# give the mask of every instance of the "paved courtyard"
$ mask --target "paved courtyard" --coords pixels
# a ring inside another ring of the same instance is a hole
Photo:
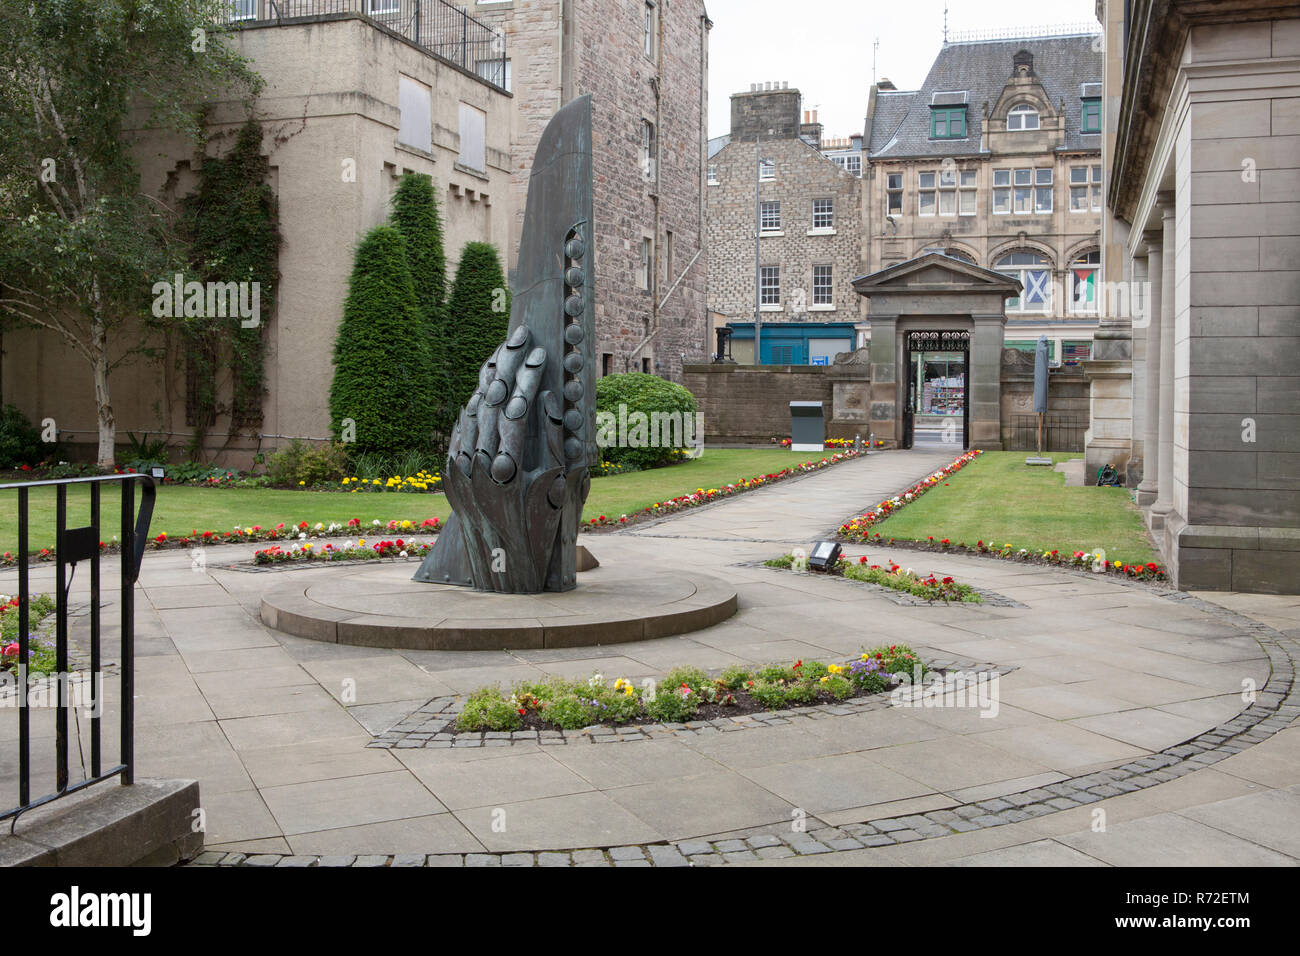
[[[636,568],[647,577],[690,568],[732,583],[741,607],[732,620],[686,636],[595,648],[477,652],[396,651],[313,642],[268,630],[257,617],[261,593],[294,580],[327,581],[349,569],[235,570],[252,547],[209,548],[202,571],[183,550],[147,553],[137,601],[137,773],[199,779],[206,827],[204,863],[321,864],[648,864],[1293,865],[1300,861],[1300,711],[1292,677],[1300,626],[1300,597],[1162,592],[1095,576],[992,559],[870,547],[864,553],[922,571],[950,574],[1008,601],[980,606],[910,606],[873,587],[756,567],[754,563],[827,536],[841,521],[952,459],[943,449],[883,453],[627,531],[582,538],[606,568]],[[974,708],[822,708],[743,723],[670,726],[647,734],[466,741],[474,746],[376,746],[376,738],[439,698],[542,675],[652,677],[680,663],[709,668],[807,658],[842,659],[871,644],[909,642],[930,659],[997,666],[997,715]],[[0,721],[0,786],[12,782],[15,721]],[[33,753],[52,754],[52,718],[35,711]],[[52,568],[34,570],[33,588],[52,591]],[[0,573],[0,591],[16,589],[16,572]],[[86,601],[84,574],[73,586],[73,603]],[[116,724],[112,679],[106,733]]]

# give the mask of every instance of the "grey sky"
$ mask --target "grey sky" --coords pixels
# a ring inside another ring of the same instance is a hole
[[[749,90],[751,82],[784,80],[801,91],[805,110],[817,108],[827,136],[846,136],[862,130],[872,72],[872,43],[878,37],[877,76],[890,78],[901,90],[919,87],[942,43],[943,17],[947,5],[949,32],[1096,23],[1095,0],[946,0],[908,0],[886,3],[875,0],[706,0],[706,8],[714,26],[710,34],[709,103],[709,136],[725,134],[730,129],[730,94]]]

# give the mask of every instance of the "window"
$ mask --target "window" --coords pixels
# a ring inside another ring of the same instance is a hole
[[[761,160],[759,168],[759,177],[760,181],[773,181],[776,177],[775,163],[771,160]]]
[[[817,306],[829,306],[833,304],[832,277],[832,265],[818,265],[813,267],[813,290],[812,305]]]
[[[646,180],[655,180],[656,140],[656,132],[654,124],[648,120],[642,120],[642,137],[641,160],[643,176]]]
[[[644,12],[643,51],[645,56],[653,58],[655,54],[655,49],[658,20],[656,3],[646,2]]]
[[[1005,214],[1013,212],[1019,214],[1050,214],[1053,210],[1053,171],[1049,168],[1033,169],[997,169],[993,170],[994,182],[992,210],[993,214]]]
[[[861,177],[861,155],[849,155],[846,160],[846,169],[856,177]]]
[[[707,185],[718,185],[718,168],[717,164],[709,164],[707,168]]]
[[[965,138],[967,134],[966,125],[966,106],[931,107],[931,120],[930,139],[956,139]]]
[[[833,199],[813,199],[812,204],[812,224],[814,229],[834,229]]]
[[[1011,313],[1041,313],[1050,312],[1052,308],[1051,283],[1052,274],[1050,261],[1038,253],[1028,251],[1012,252],[998,260],[994,268],[1018,278],[1024,287],[1021,296],[1007,301],[1006,312]]]
[[[932,216],[936,214],[937,202],[936,185],[937,175],[934,171],[918,172],[918,216]]]
[[[1010,109],[1007,118],[1007,130],[1012,131],[1026,131],[1039,129],[1039,114],[1033,107],[1027,104],[1022,104]]]
[[[473,170],[484,171],[486,167],[485,154],[485,133],[486,113],[461,101],[459,105],[459,128],[460,142],[459,163]]]
[[[1053,170],[1049,168],[1040,168],[1035,170],[1034,212],[1038,214],[1050,214],[1053,210]]]
[[[651,359],[648,357],[642,357],[641,362],[641,370],[643,374],[651,374]]]
[[[780,306],[780,271],[779,266],[761,266],[760,271],[760,306]]]
[[[1101,129],[1101,102],[1099,98],[1083,98],[1082,102],[1081,119],[1081,133],[1099,133]]]
[[[959,176],[958,211],[961,216],[972,216],[976,214],[977,196],[977,170],[961,170]]]
[[[1100,250],[1094,250],[1071,261],[1069,272],[1070,312],[1074,314],[1097,314],[1097,296],[1096,281],[1100,263]]]
[[[503,57],[496,57],[489,59],[476,61],[476,74],[487,81],[508,92],[512,90],[512,75],[511,60]]]
[[[257,13],[258,0],[232,0],[232,20],[243,20],[256,19]]]
[[[1101,165],[1075,166],[1070,168],[1070,212],[1101,212]]]
[[[399,76],[399,104],[400,122],[398,136],[398,143],[431,152],[431,91],[429,87],[406,76]]]
[[[638,273],[638,284],[642,290],[649,291],[651,287],[651,278],[653,274],[654,258],[654,240],[649,237],[643,237],[641,241],[640,262]]]
[[[887,198],[887,215],[901,215],[902,211],[903,177],[901,173],[889,173],[886,180]]]
[[[395,14],[399,12],[400,8],[400,0],[366,0],[365,12],[369,15],[376,15]]]
[[[611,353],[602,353],[601,366],[601,376],[607,376],[611,374],[613,357]]]
[[[665,281],[672,280],[673,273],[674,245],[674,234],[671,230],[666,230],[665,235]]]
[[[959,171],[954,168],[946,168],[936,172],[926,171],[918,174],[918,214],[925,216],[937,214],[941,216],[956,216],[960,204],[963,215],[974,215],[976,170]],[[959,190],[962,194],[959,202]]]
[[[1062,343],[1063,365],[1075,365],[1082,361],[1088,361],[1091,356],[1091,340],[1067,340]]]
[[[760,205],[760,231],[765,232],[776,232],[781,230],[780,201],[763,201]]]

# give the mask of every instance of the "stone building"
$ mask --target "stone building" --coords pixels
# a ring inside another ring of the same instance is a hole
[[[1131,473],[1141,477],[1136,496],[1178,587],[1292,593],[1300,591],[1300,380],[1295,361],[1300,348],[1300,86],[1300,12],[1293,0],[1238,0],[1232,4],[1187,0],[1103,0],[1108,42],[1107,101],[1115,106],[1109,117],[1105,277],[1109,283],[1149,282],[1149,307],[1133,315],[1108,317],[1112,366],[1131,359]],[[1113,396],[1123,396],[1122,380],[1113,372]]]
[[[812,114],[801,114],[800,92],[783,84],[778,89],[758,88],[731,96],[731,131],[708,162],[708,269],[710,305],[720,323],[753,323],[757,293],[763,323],[857,323],[863,315],[861,298],[854,292],[850,281],[862,272],[861,180],[821,152],[822,129]],[[770,340],[761,345],[762,364],[801,364],[789,345]],[[754,361],[753,339],[733,343],[733,358],[742,363]],[[851,333],[834,351],[848,350],[853,345]],[[758,277],[755,273],[755,231],[758,226]],[[831,359],[834,352],[804,358]]]
[[[363,0],[295,3],[297,16],[281,20],[266,0],[241,0],[233,6],[242,28],[230,41],[267,83],[254,108],[264,126],[264,143],[281,217],[280,283],[275,307],[262,303],[267,346],[266,389],[259,426],[232,427],[229,381],[218,381],[218,419],[207,429],[205,454],[228,466],[248,466],[257,452],[275,450],[293,438],[329,439],[328,398],[332,375],[332,350],[358,240],[389,216],[391,195],[404,171],[430,174],[440,196],[450,274],[463,243],[485,239],[503,250],[512,245],[516,218],[510,214],[512,97],[475,71],[475,59],[500,55],[490,33],[448,4],[424,3],[422,21],[361,13]],[[20,330],[4,334],[3,400],[15,402],[32,420],[55,419],[61,444],[74,455],[93,460],[97,437],[92,379],[84,360],[48,333]],[[140,359],[114,369],[110,379],[120,445],[129,433],[165,436],[173,446],[184,446],[195,431],[187,401],[190,377],[175,337],[150,341],[168,356],[159,362]],[[201,156],[149,129],[132,129],[144,190],[172,205],[195,189]],[[208,150],[224,154],[245,117],[241,104],[218,105],[212,115]]]
[[[1048,336],[1057,364],[1087,359],[1096,321],[1096,275],[1100,259],[1099,238],[1102,201],[1101,151],[1101,53],[1095,34],[945,42],[920,89],[902,92],[886,79],[871,87],[867,108],[863,202],[865,272],[875,272],[934,251],[1018,278],[1025,292],[1007,302],[1006,345],[1030,350],[1041,333]]]
[[[513,215],[521,222],[532,157],[543,127],[558,108],[576,96],[592,94],[594,125],[597,349],[601,372],[647,371],[680,381],[682,363],[706,360],[712,350],[707,313],[704,201],[707,125],[708,20],[702,0],[476,0],[470,12],[504,32],[506,50],[504,80],[516,99],[511,142]],[[497,79],[503,66],[491,58],[479,68]],[[519,229],[509,250],[510,268],[514,267]]]

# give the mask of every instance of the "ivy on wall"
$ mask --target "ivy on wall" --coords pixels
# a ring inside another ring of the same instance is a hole
[[[273,310],[279,278],[278,258],[281,241],[278,202],[269,182],[270,162],[262,152],[262,123],[251,116],[239,130],[233,149],[223,157],[204,157],[197,190],[182,201],[181,231],[190,244],[191,278],[204,283],[249,283],[243,293],[246,301],[252,301],[252,284],[256,282],[257,324],[239,314],[186,316],[183,327],[184,349],[187,366],[187,423],[196,429],[193,445],[201,449],[204,434],[221,412],[217,385],[223,363],[229,362],[231,386],[231,430],[261,427],[265,386],[266,326]]]

